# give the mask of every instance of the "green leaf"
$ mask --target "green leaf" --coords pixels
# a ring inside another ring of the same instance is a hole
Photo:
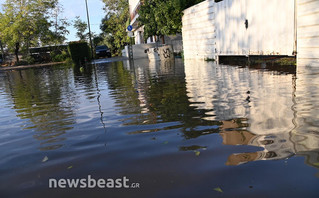
[[[223,193],[223,190],[219,187],[213,189],[218,192]]]
[[[66,169],[72,169],[73,167],[74,166],[70,166]]]
[[[199,151],[194,151],[196,156],[199,156],[201,152]]]
[[[168,144],[168,141],[166,141],[162,144]]]

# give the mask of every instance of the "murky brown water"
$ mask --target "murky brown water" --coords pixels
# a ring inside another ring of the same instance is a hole
[[[319,173],[319,89],[318,70],[306,67],[299,67],[297,73],[289,71],[273,71],[266,68],[253,68],[219,65],[202,61],[176,60],[172,62],[150,63],[146,60],[136,60],[133,66],[126,62],[106,63],[87,68],[82,72],[67,66],[2,72],[0,76],[0,177],[0,197],[176,197],[318,197]],[[66,179],[87,178],[89,174],[96,179],[119,178],[126,176],[132,182],[141,184],[139,189],[49,189],[49,178]]]

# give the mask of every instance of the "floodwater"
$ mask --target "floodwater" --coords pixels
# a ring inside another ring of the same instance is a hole
[[[0,72],[0,197],[155,197],[298,197],[319,197],[319,70],[301,66],[297,71],[273,71],[266,68],[253,68],[221,65],[200,61],[180,60],[152,63],[142,59],[131,63],[127,62],[101,63],[80,71],[68,66],[58,66],[43,68]],[[77,179],[88,178],[89,174],[94,179],[114,179],[126,177],[130,183],[139,183],[139,188],[102,189],[98,188],[49,188],[49,179]]]

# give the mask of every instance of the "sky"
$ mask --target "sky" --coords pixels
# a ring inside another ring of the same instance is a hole
[[[85,0],[59,0],[60,3],[64,9],[63,16],[63,17],[67,18],[69,22],[72,22],[75,18],[76,16],[80,16],[81,20],[87,22],[86,11]],[[88,4],[90,20],[91,27],[91,31],[95,33],[95,34],[99,34],[101,32],[99,28],[102,19],[105,15],[106,14],[104,10],[103,11],[104,3],[100,0],[87,0]],[[77,38],[76,37],[76,31],[73,27],[73,25],[72,25],[67,28],[70,32],[70,34],[66,36],[68,41],[75,41],[79,39]],[[0,0],[0,4],[2,5],[5,1],[6,0]]]

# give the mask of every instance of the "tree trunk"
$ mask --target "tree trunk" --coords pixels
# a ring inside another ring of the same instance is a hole
[[[19,59],[18,55],[20,46],[20,44],[21,43],[17,42],[15,48],[15,50],[16,62],[19,63]]]
[[[1,39],[0,42],[0,46],[3,60],[4,63],[5,61],[5,56],[3,47]]]
[[[162,44],[165,44],[165,40],[164,35],[161,36],[162,40]]]

